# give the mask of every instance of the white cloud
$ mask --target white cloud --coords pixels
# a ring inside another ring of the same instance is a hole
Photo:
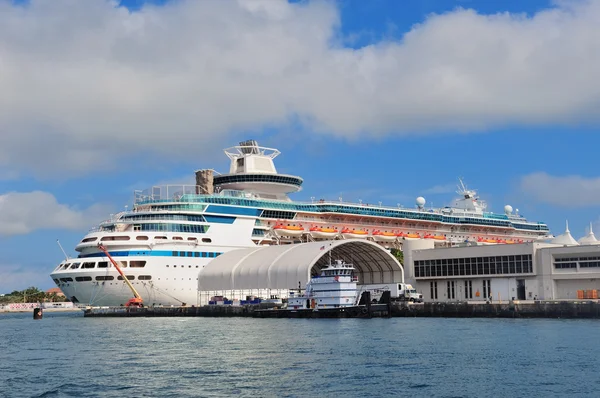
[[[522,177],[520,183],[520,188],[522,192],[533,197],[536,201],[553,205],[569,207],[577,207],[600,206],[600,177],[584,177],[576,175],[566,176],[553,176],[543,172],[537,172]]]
[[[79,209],[58,203],[55,197],[48,192],[35,191],[26,193],[12,192],[0,195],[0,236],[18,235],[26,234],[39,229],[65,229],[76,230],[89,227],[107,217],[110,211],[108,206],[99,204],[91,206],[85,209]]]
[[[38,0],[21,7],[8,0],[0,1],[0,166],[37,173],[80,173],[120,166],[115,160],[134,157],[139,154],[188,157],[206,154],[230,140],[233,133],[257,131],[264,127],[286,127],[300,122],[307,129],[347,137],[439,130],[448,131],[474,131],[503,125],[590,122],[596,118],[600,99],[600,42],[597,29],[600,11],[600,1],[568,1],[530,17],[509,14],[483,15],[464,9],[430,17],[396,41],[382,41],[360,49],[343,48],[339,35],[340,15],[333,2],[287,3],[281,0],[227,1],[177,0],[163,7],[147,6],[133,13],[106,0]]]
[[[22,290],[29,287],[34,286],[44,290],[52,286],[52,281],[48,274],[48,269],[42,270],[29,267],[14,265],[0,265],[0,294],[10,293],[15,290]],[[51,265],[49,269],[51,270],[53,265]]]

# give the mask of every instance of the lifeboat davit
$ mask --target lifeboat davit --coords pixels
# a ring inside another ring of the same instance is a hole
[[[429,239],[441,241],[445,241],[446,239],[446,237],[442,235],[437,235],[427,234],[422,238],[427,239]]]
[[[404,237],[405,240],[414,240],[421,239],[421,237],[419,233],[407,233],[409,234],[405,234]]]
[[[274,226],[273,229],[278,236],[300,236],[304,233],[304,228],[300,226],[288,225],[284,225],[281,224]]]
[[[333,228],[317,227],[316,226],[310,228],[310,235],[314,238],[332,238],[339,234],[337,230]]]
[[[344,238],[351,239],[364,239],[368,237],[368,232],[363,230],[359,230],[344,228],[341,233]]]
[[[377,230],[372,233],[373,238],[375,241],[386,242],[392,242],[396,240],[397,234],[392,232],[384,232]]]

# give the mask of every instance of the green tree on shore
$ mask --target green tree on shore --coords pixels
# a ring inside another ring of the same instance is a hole
[[[52,293],[48,294],[41,290],[33,286],[26,289],[20,291],[16,290],[10,293],[0,297],[0,304],[18,303],[29,302],[56,302],[69,301],[64,297],[59,297],[56,293]]]

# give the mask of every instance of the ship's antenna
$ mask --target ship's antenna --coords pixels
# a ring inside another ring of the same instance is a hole
[[[59,239],[56,240],[57,243],[64,255],[66,260],[69,260],[69,257],[65,251],[60,243]]]

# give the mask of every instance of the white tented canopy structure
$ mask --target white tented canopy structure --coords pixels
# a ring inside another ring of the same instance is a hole
[[[212,261],[200,271],[198,279],[198,292],[268,291],[285,291],[304,287],[311,277],[319,274],[322,267],[338,259],[354,265],[359,282],[363,284],[404,282],[403,267],[392,254],[378,244],[368,241],[356,239],[352,240],[325,241],[286,245],[264,246],[235,250],[223,254]]]

